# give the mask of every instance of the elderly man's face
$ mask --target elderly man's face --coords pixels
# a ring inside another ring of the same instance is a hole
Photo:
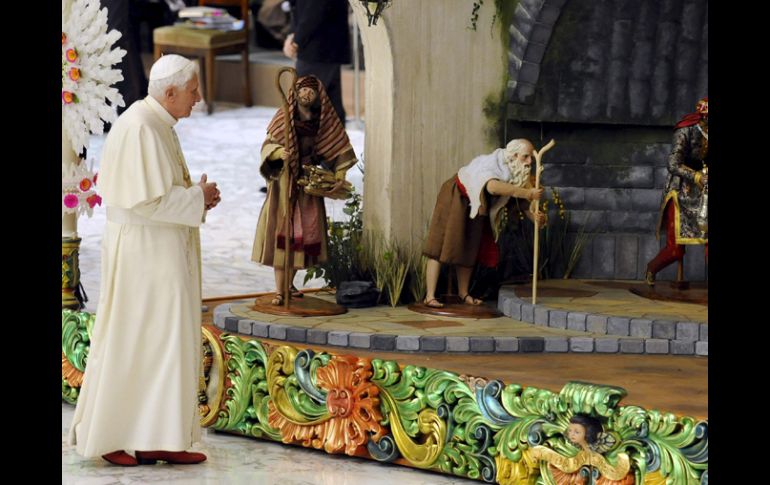
[[[511,174],[511,183],[516,186],[524,186],[529,179],[534,148],[530,143],[527,142],[514,144],[510,149],[506,149],[505,157],[507,166]]]
[[[177,119],[184,118],[190,116],[193,107],[201,98],[199,92],[199,83],[197,73],[193,78],[184,85],[171,88],[172,91],[170,97],[167,93],[167,98],[168,104],[167,108],[170,114]]]
[[[517,162],[522,165],[526,167],[531,167],[532,159],[534,148],[531,144],[525,144],[525,146],[521,148],[515,153],[510,153],[506,154],[509,163]]]

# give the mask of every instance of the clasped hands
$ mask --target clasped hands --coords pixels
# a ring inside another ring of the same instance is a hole
[[[204,196],[204,205],[206,210],[210,210],[217,206],[221,199],[220,191],[217,189],[217,185],[215,182],[207,183],[207,175],[204,173],[201,177],[200,181],[198,184],[201,188],[203,192]]]

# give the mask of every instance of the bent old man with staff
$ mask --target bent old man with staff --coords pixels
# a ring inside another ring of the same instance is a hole
[[[423,253],[428,259],[426,271],[426,297],[423,304],[433,308],[440,308],[444,306],[436,297],[436,287],[442,263],[456,265],[459,295],[463,304],[478,306],[483,302],[469,294],[470,277],[475,263],[494,268],[499,260],[499,252],[493,232],[499,212],[511,198],[524,199],[523,208],[529,208],[529,201],[539,200],[543,194],[543,188],[533,188],[530,181],[530,171],[534,149],[532,143],[525,139],[514,139],[504,148],[498,148],[494,152],[476,157],[443,184],[438,195]],[[544,223],[544,215],[539,212],[537,217],[529,210],[524,211],[533,222]]]

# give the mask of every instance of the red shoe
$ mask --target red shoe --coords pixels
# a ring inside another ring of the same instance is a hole
[[[180,451],[182,452],[158,451],[136,451],[136,458],[140,464],[154,464],[158,461],[163,461],[172,464],[196,464],[205,461],[207,458],[203,453]]]
[[[128,454],[122,450],[117,451],[102,455],[102,458],[111,463],[115,465],[124,466],[136,466],[139,464],[136,458]]]

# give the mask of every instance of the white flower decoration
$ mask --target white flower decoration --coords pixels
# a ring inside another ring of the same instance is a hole
[[[99,9],[99,0],[76,0],[69,2],[62,0],[62,121],[64,130],[70,140],[74,151],[80,154],[88,145],[89,133],[103,134],[104,122],[113,122],[117,117],[116,107],[125,105],[121,94],[112,85],[123,79],[121,71],[111,67],[120,61],[126,53],[124,49],[110,47],[122,36],[116,29],[107,33],[107,8]]]
[[[97,176],[92,170],[86,168],[85,160],[80,160],[78,164],[68,163],[62,160],[62,216],[68,213],[80,215],[87,214],[90,218],[93,212],[93,208],[97,205],[101,205],[102,201],[101,197],[97,194],[95,189]],[[90,164],[93,165],[93,159]]]

